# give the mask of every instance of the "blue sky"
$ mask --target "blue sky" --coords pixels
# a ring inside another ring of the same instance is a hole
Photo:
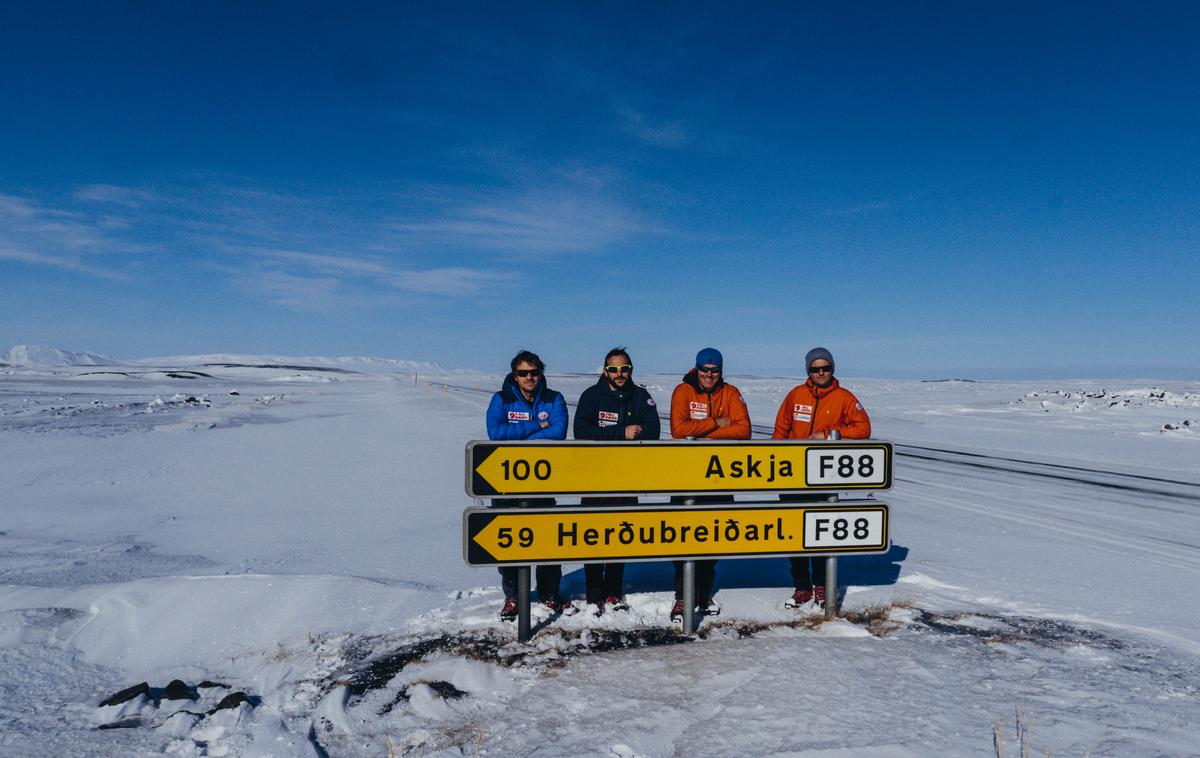
[[[800,373],[804,351],[818,343],[833,349],[842,375],[914,377],[1196,377],[1200,371],[1200,10],[1197,4],[792,4],[735,9],[727,4],[452,5],[254,3],[0,4],[0,346],[41,343],[126,357],[213,352],[385,356],[437,361],[449,367],[499,368],[520,348],[535,349],[556,370],[591,370],[614,343],[628,345],[640,370],[683,370],[706,344],[723,349],[730,373]]]

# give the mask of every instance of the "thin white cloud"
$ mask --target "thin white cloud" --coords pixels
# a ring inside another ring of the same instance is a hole
[[[386,266],[376,261],[333,254],[255,247],[245,248],[250,254],[319,270],[366,275],[385,274],[390,273]]]
[[[78,272],[109,279],[124,279],[125,275],[109,267],[97,264],[96,258],[103,255],[142,252],[148,248],[110,234],[102,223],[90,219],[84,214],[43,206],[17,196],[0,194],[0,259],[20,262],[28,265],[49,267]]]
[[[10,260],[30,265],[56,268],[90,275],[111,280],[123,280],[127,278],[124,274],[84,263],[74,259],[51,255],[42,254],[0,245],[0,260]]]
[[[360,258],[342,254],[249,247],[243,251],[260,259],[255,276],[250,278],[275,302],[292,305],[301,297],[312,297],[324,300],[332,298],[337,290],[349,295],[351,288],[356,292],[375,287],[453,298],[471,296],[490,288],[505,288],[519,281],[520,275],[499,271],[466,267],[440,267],[425,269],[392,266],[376,258]],[[312,276],[313,272],[326,275],[320,278]]]
[[[688,136],[682,121],[671,121],[656,119],[642,112],[627,106],[618,106],[618,114],[621,119],[621,127],[623,131],[646,143],[662,147],[678,147],[688,142]]]
[[[26,220],[34,218],[39,213],[33,205],[21,198],[15,196],[0,194],[0,220],[9,223],[19,220]],[[5,228],[0,225],[0,229]]]
[[[826,210],[826,216],[837,217],[855,217],[892,209],[896,205],[895,201],[886,200],[882,201],[838,208],[834,208]]]
[[[153,192],[106,183],[83,186],[56,207],[28,198],[0,193],[0,260],[116,279],[131,255],[157,249],[182,266],[216,266],[236,289],[255,293],[270,302],[305,309],[385,302],[401,293],[440,299],[467,299],[505,293],[532,274],[493,262],[496,250],[519,257],[593,252],[656,231],[612,192],[618,179],[593,166],[567,165],[545,173],[531,170],[514,183],[513,191],[477,191],[465,196],[461,187],[442,186],[429,191],[334,198],[276,193],[269,189],[199,181]],[[139,266],[150,275],[156,268]]]
[[[423,245],[447,245],[462,248],[498,249],[521,253],[546,254],[598,251],[608,245],[652,230],[628,207],[593,194],[573,194],[567,189],[559,193],[533,192],[512,196],[499,195],[446,210],[439,217],[424,221],[396,224],[392,227],[411,243]]]
[[[506,287],[519,281],[519,277],[510,273],[457,267],[422,270],[404,271],[395,275],[392,280],[393,285],[400,289],[415,292],[422,292],[450,297],[474,295],[490,287]]]
[[[238,289],[262,297],[271,302],[298,310],[323,312],[334,309],[342,299],[341,285],[338,279],[301,276],[278,270],[261,270],[249,272],[238,272],[233,282]]]
[[[130,208],[137,208],[156,199],[154,194],[143,190],[109,184],[93,184],[81,188],[75,191],[72,196],[80,202],[122,206]]]

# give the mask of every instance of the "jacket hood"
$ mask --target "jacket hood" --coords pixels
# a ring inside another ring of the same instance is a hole
[[[715,393],[725,386],[723,374],[719,377],[717,382],[710,391],[703,390],[699,384],[698,373],[697,369],[693,368],[682,377],[682,381],[690,386],[699,393],[710,392]]]
[[[805,383],[814,396],[819,397],[827,395],[831,392],[840,387],[839,381],[836,377],[832,377],[829,386],[822,388],[818,388],[810,376]]]
[[[502,383],[501,392],[524,398],[516,384],[514,375],[510,372],[505,378]],[[539,383],[537,391],[535,393],[534,402],[540,397],[548,387],[545,374],[543,374]]]
[[[627,392],[633,392],[637,386],[634,382],[631,375],[625,389],[621,390],[614,390],[609,384],[606,377],[602,375],[597,382],[597,386],[603,391],[610,395],[615,396]]]

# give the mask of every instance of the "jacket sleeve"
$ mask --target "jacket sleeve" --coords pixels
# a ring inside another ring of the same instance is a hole
[[[499,394],[495,392],[492,396],[486,415],[486,425],[488,438],[492,440],[499,439],[498,435],[501,434],[500,427],[503,411],[502,402]]]
[[[673,438],[679,439],[689,437],[703,437],[710,436],[717,428],[717,423],[713,418],[694,420],[690,418],[690,412],[687,388],[685,384],[680,384],[675,389],[672,395],[670,411],[670,431]]]
[[[866,439],[871,437],[871,425],[869,417],[862,405],[853,394],[847,391],[849,398],[839,422],[836,427],[843,438],[854,439]]]
[[[492,401],[487,408],[487,439],[529,439],[534,433],[541,431],[541,424],[535,421],[523,421],[519,423],[509,423],[509,415],[505,413],[503,400],[498,392],[492,396]]]
[[[598,423],[598,403],[595,398],[597,394],[589,387],[581,396],[577,407],[573,429],[575,439],[582,440],[619,440],[624,438],[622,426],[600,427]]]
[[[652,399],[648,391],[642,388],[640,393],[635,393],[635,402],[638,402],[638,396],[641,395],[641,410],[639,414],[639,424],[643,427],[638,439],[649,440],[659,440],[661,435],[661,426],[657,406],[653,404]]]
[[[752,430],[748,409],[740,392],[734,389],[728,388],[723,391],[732,395],[728,411],[731,422],[728,426],[716,429],[708,435],[708,439],[750,439]]]
[[[549,439],[560,440],[565,439],[568,426],[568,411],[562,395],[557,393],[551,408],[548,427],[540,428],[532,435],[527,439]]]
[[[774,429],[772,436],[773,439],[786,439],[790,438],[793,419],[792,414],[792,391],[785,397],[777,413]]]
[[[533,427],[541,428],[536,422],[525,422],[514,424],[508,423],[507,416],[500,393],[495,393],[492,398],[487,411],[486,420],[488,436],[490,440],[518,440],[528,438],[533,432]]]

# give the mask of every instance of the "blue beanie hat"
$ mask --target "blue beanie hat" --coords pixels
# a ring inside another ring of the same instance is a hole
[[[723,367],[723,358],[721,353],[714,348],[708,347],[698,352],[695,363],[696,367],[707,365],[714,365],[718,367]]]
[[[831,369],[831,375],[834,371],[835,362],[832,355],[829,350],[823,347],[815,347],[806,354],[805,361],[805,367],[806,373],[814,361],[820,359],[824,359],[829,361]]]

